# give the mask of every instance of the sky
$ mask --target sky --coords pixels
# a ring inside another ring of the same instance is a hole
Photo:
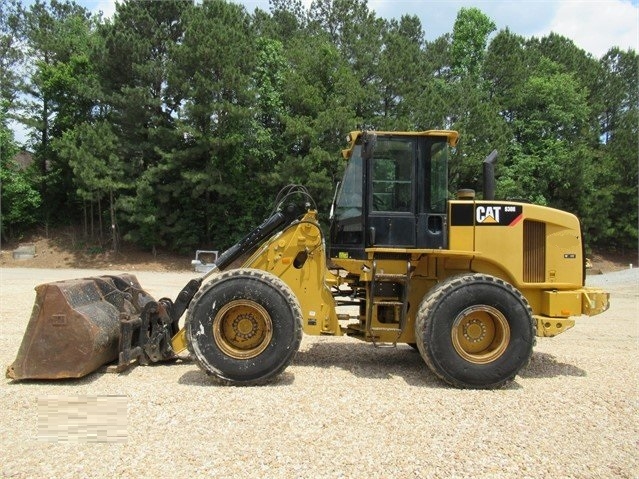
[[[507,27],[514,33],[527,37],[543,37],[552,31],[571,39],[579,47],[593,54],[597,58],[601,58],[612,46],[617,46],[624,50],[631,48],[639,52],[639,0],[451,0],[368,0],[369,9],[375,11],[378,16],[389,19],[398,18],[405,14],[416,15],[420,18],[427,40],[432,40],[445,33],[452,32],[455,19],[460,7],[477,7],[497,24],[497,31]],[[115,10],[116,0],[75,0],[80,4],[93,11],[101,11],[107,16],[111,16]],[[269,12],[269,0],[234,0],[234,3],[243,4],[249,12],[253,12],[256,7]],[[312,0],[302,0],[307,7]]]

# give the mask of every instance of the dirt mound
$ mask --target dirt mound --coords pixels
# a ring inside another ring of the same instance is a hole
[[[54,238],[48,238],[41,236],[33,236],[26,241],[3,244],[0,253],[0,267],[53,268],[96,269],[124,269],[150,271],[192,271],[191,257],[158,251],[154,253],[141,250],[125,244],[118,253],[95,245],[91,245],[75,240],[72,235],[59,235]],[[35,257],[28,259],[15,259],[12,253],[16,249],[27,244],[35,245]]]
[[[590,274],[597,274],[613,272],[633,268],[639,267],[639,261],[637,252],[627,252],[623,253],[619,252],[596,252],[587,256],[592,266],[589,271]]]

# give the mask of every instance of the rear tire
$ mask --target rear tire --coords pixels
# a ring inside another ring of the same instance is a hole
[[[186,320],[186,332],[188,348],[200,368],[210,375],[225,383],[240,385],[251,385],[263,383],[276,376],[286,368],[299,348],[302,336],[301,310],[298,302],[292,291],[282,280],[267,272],[251,269],[238,269],[223,273],[216,277],[196,294],[188,310]]]
[[[526,300],[513,286],[496,277],[480,274],[469,274],[451,278],[441,283],[427,294],[420,305],[415,324],[415,334],[420,354],[433,372],[439,377],[455,387],[484,389],[497,388],[512,380],[518,372],[530,359],[535,341],[535,329],[531,309]]]

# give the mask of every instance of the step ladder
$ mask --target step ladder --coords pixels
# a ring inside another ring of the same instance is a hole
[[[381,332],[395,332],[397,335],[391,346],[396,347],[397,342],[401,336],[405,329],[407,321],[408,302],[411,271],[412,269],[410,261],[407,261],[406,274],[390,274],[377,272],[377,262],[373,258],[372,267],[369,300],[367,305],[366,328],[366,334],[371,338],[374,345],[378,347],[375,334]],[[378,319],[379,306],[392,307],[394,311],[394,322],[398,327],[373,327],[373,318]],[[399,284],[401,291],[397,298],[389,299],[390,298],[378,299],[375,297],[376,285],[383,282]]]

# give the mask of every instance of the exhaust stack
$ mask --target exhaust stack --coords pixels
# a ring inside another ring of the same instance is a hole
[[[494,165],[496,162],[498,155],[497,150],[493,150],[486,158],[483,163],[483,192],[484,200],[495,200],[495,180]]]

